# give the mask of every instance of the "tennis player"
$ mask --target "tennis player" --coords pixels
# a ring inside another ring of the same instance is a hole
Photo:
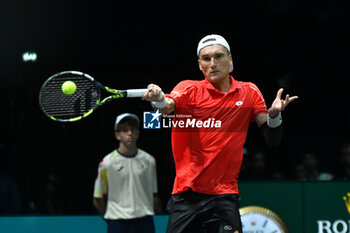
[[[242,229],[239,211],[239,193],[237,181],[243,157],[243,147],[250,122],[256,122],[269,145],[276,146],[280,143],[282,135],[282,122],[281,113],[287,105],[299,97],[286,95],[283,101],[282,96],[283,89],[278,90],[276,97],[268,111],[262,94],[255,84],[248,82],[237,81],[229,74],[233,69],[232,56],[230,52],[230,47],[226,40],[220,35],[209,35],[200,40],[197,50],[199,69],[204,73],[204,80],[199,81],[189,80],[181,81],[172,91],[169,95],[164,95],[159,86],[152,84],[148,85],[149,93],[145,93],[142,99],[149,101],[165,115],[174,112],[175,120],[183,122],[179,128],[173,125],[172,134],[172,146],[176,169],[176,176],[173,188],[172,196],[167,205],[170,215],[166,233],[178,233],[221,232],[241,233]],[[190,119],[182,119],[181,116],[186,116]]]
[[[137,147],[137,142],[139,135],[139,119],[136,115],[129,113],[125,113],[117,116],[115,126],[115,136],[119,143],[118,148],[105,156],[99,166],[94,188],[94,199],[93,204],[101,215],[108,222],[108,233],[154,233],[155,229],[152,215],[154,214],[154,199],[159,198],[153,195],[157,192],[156,164],[154,158],[146,152]]]

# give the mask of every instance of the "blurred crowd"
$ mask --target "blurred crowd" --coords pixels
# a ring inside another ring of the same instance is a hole
[[[240,176],[240,181],[350,181],[350,142],[346,142],[341,146],[339,155],[333,158],[336,162],[336,167],[327,166],[327,164],[322,164],[318,155],[312,151],[308,151],[303,154],[293,167],[294,168],[289,175],[284,172],[282,168],[278,167],[267,154],[259,150],[249,153],[245,150],[245,158]]]

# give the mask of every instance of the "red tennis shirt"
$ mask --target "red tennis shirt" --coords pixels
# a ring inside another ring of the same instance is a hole
[[[176,106],[172,127],[172,146],[176,169],[176,176],[172,193],[174,194],[186,191],[189,188],[196,192],[215,195],[222,194],[230,194],[239,193],[238,188],[237,179],[240,169],[243,157],[243,147],[250,122],[255,121],[255,118],[258,113],[267,113],[266,105],[263,97],[257,86],[253,83],[237,81],[230,75],[231,86],[229,90],[226,94],[216,90],[212,84],[205,79],[200,81],[186,80],[179,83],[167,97],[174,99]]]

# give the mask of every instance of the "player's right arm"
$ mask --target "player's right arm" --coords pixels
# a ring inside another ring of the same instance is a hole
[[[166,98],[166,106],[160,109],[160,110],[162,114],[167,115],[171,113],[175,110],[176,105],[174,100],[171,98],[167,98],[165,96],[160,87],[154,84],[149,84],[148,87],[149,92],[145,93],[141,98],[144,100],[151,102],[155,101],[156,102],[160,102],[164,101],[164,98]]]
[[[174,100],[171,98],[166,98],[167,104],[165,108],[161,109],[160,110],[162,114],[167,115],[171,113],[175,110],[176,105]],[[164,97],[165,99],[165,96]]]

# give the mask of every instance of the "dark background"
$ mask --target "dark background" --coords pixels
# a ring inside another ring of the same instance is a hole
[[[341,145],[349,139],[348,79],[349,75],[349,15],[345,1],[328,0],[312,1],[273,0],[267,1],[235,1],[231,3],[210,2],[204,3],[189,2],[185,4],[177,2],[151,3],[94,1],[6,1],[0,2],[0,91],[0,143],[2,147],[1,170],[16,180],[22,200],[20,214],[87,214],[96,213],[92,205],[93,186],[99,161],[117,145],[113,135],[113,125],[116,115],[125,112],[132,112],[142,117],[142,111],[151,110],[150,104],[136,99],[109,103],[88,118],[76,123],[66,124],[54,122],[44,116],[38,105],[38,93],[43,82],[54,73],[66,70],[78,70],[89,74],[105,85],[115,88],[144,88],[150,83],[156,83],[167,93],[180,81],[186,79],[203,79],[202,73],[198,70],[196,51],[198,41],[207,34],[221,34],[230,43],[235,69],[232,75],[238,80],[254,82],[260,88],[269,107],[279,87],[285,87],[285,93],[299,96],[299,100],[290,105],[283,114],[285,132],[282,145],[274,149],[267,147],[257,127],[253,124],[248,134],[246,145],[248,151],[262,150],[268,155],[269,167],[282,173],[286,180],[293,180],[295,167],[302,155],[309,151],[316,153],[324,171],[336,173],[338,168],[338,157]],[[157,159],[159,190],[164,206],[170,194],[174,175],[170,141],[170,129],[156,130],[142,130],[139,146],[153,155]],[[49,212],[45,206],[46,190],[50,188],[54,185],[56,212]],[[38,57],[36,62],[23,63],[22,54],[27,51],[35,51]]]

